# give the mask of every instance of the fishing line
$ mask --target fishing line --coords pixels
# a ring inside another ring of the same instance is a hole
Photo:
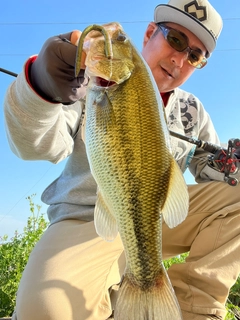
[[[36,185],[43,179],[53,166],[53,163],[46,171],[28,191],[19,199],[7,213],[0,217],[0,222],[6,218],[12,211],[20,202],[23,198],[27,196]]]
[[[113,73],[113,60],[112,62],[113,58],[113,53],[111,58],[108,58],[109,61],[110,59],[110,70],[109,79],[107,83],[107,86],[106,86],[104,91],[103,94],[107,94],[107,88],[112,85],[109,84],[113,81],[111,80]]]
[[[83,25],[89,25],[94,23],[101,24],[105,24],[109,22],[110,21],[93,21],[95,22],[89,21],[79,21],[73,22],[67,21],[49,22],[45,22],[39,21],[41,22],[0,22],[0,25],[44,25],[76,25],[74,24]],[[127,21],[129,20],[123,21],[119,20],[119,23],[124,24],[134,24],[149,23],[149,20],[137,20]],[[236,21],[240,20],[240,17],[234,17],[224,18],[223,16],[222,20],[225,21]]]

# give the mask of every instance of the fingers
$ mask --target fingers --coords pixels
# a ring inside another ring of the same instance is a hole
[[[69,65],[74,66],[75,64],[76,53],[77,49],[76,47],[79,39],[81,35],[81,31],[77,30],[75,30],[64,34],[60,34],[58,37],[59,41],[52,41],[50,51],[52,52],[56,52],[56,55],[65,62]],[[82,55],[81,64],[81,69],[85,69],[85,62],[84,64],[85,58],[85,54]],[[58,53],[59,51],[61,54],[60,56]]]
[[[71,43],[77,46],[78,45],[79,39],[81,35],[81,31],[77,30],[74,30],[71,35],[70,39]],[[86,58],[86,54],[83,50],[82,52],[81,65],[81,69],[85,69],[86,68],[85,63]]]
[[[72,44],[77,45],[78,43],[78,41],[81,35],[81,32],[78,30],[74,30],[71,35],[70,39],[71,43],[74,43]]]

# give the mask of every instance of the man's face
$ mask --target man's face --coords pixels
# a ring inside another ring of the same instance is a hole
[[[151,69],[156,82],[160,92],[168,92],[183,84],[190,76],[194,72],[195,68],[188,63],[187,58],[188,57],[187,52],[179,52],[170,46],[160,30],[153,36],[154,32],[158,29],[157,25],[154,23],[150,23],[145,33],[144,38],[142,54]],[[200,49],[205,56],[207,50],[203,44],[194,34],[184,27],[174,23],[165,23],[165,25],[175,29],[185,34],[188,38],[188,44],[190,48],[195,49]]]

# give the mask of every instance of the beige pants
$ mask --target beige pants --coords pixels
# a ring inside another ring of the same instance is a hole
[[[111,286],[118,283],[124,270],[125,262],[121,240],[117,238],[113,243],[107,243],[96,235],[93,223],[84,223],[74,220],[67,220],[51,226],[45,233],[33,251],[22,277],[17,296],[16,312],[13,316],[13,320],[106,320],[111,314],[111,304],[109,292]],[[224,183],[213,182],[189,186],[190,200],[189,216],[182,224],[172,230],[163,224],[163,248],[164,258],[172,257],[184,252],[190,251],[190,255],[185,264],[175,264],[169,270],[169,274],[182,309],[194,314],[215,314],[225,317],[225,304],[230,288],[235,282],[240,272],[240,186],[231,187]]]

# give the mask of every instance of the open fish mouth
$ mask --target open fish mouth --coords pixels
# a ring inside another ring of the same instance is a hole
[[[110,87],[116,84],[116,82],[115,81],[107,80],[103,78],[99,77],[96,77],[95,81],[97,86],[106,88],[109,87]]]

